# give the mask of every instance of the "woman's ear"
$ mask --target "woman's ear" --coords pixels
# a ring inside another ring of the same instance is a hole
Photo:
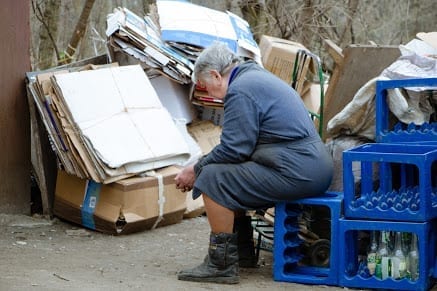
[[[218,71],[216,70],[211,70],[210,72],[212,80],[216,81],[221,82],[222,77]]]

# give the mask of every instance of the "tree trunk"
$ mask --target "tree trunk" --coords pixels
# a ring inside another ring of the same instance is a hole
[[[356,13],[359,1],[357,0],[349,0],[347,6],[347,19],[343,30],[341,34],[340,33],[339,43],[342,44],[351,43],[355,43],[355,37],[353,33],[352,27],[352,23]],[[346,41],[346,37],[348,32],[350,32],[350,40],[352,41]]]
[[[48,0],[45,4],[44,11],[42,11],[41,5],[36,1],[32,1],[32,7],[34,12],[37,19],[41,22],[42,26],[39,33],[39,39],[38,58],[39,62],[35,64],[37,69],[45,69],[49,68],[53,65],[54,57],[53,57],[55,52],[57,60],[59,56],[55,39],[57,38],[58,28],[59,10],[60,6],[59,1],[55,0]]]
[[[66,64],[71,62],[78,46],[78,45],[84,34],[87,26],[88,19],[90,15],[93,6],[96,0],[86,0],[85,4],[72,36],[70,40],[66,50],[64,52],[65,55],[59,61],[60,64]]]
[[[305,0],[303,6],[302,11],[300,15],[300,20],[299,22],[301,25],[300,39],[302,44],[307,48],[311,47],[312,41],[311,43],[312,38],[315,33],[312,28],[314,21],[313,16],[314,18],[314,10],[313,1],[311,0]]]

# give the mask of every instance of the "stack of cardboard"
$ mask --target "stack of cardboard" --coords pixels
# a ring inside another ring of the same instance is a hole
[[[192,103],[195,105],[201,106],[218,107],[223,107],[223,101],[222,99],[218,99],[214,97],[209,95],[208,92],[205,87],[201,87],[199,84],[195,84],[194,87],[194,91],[192,95]]]
[[[53,210],[54,214],[59,217],[105,233],[118,234],[152,228],[180,221],[186,209],[186,195],[175,188],[174,179],[179,169],[173,165],[186,163],[192,151],[184,134],[163,106],[142,68],[138,65],[120,67],[113,65],[104,65],[100,67],[89,66],[66,69],[56,69],[46,72],[28,74],[28,84],[29,100],[33,101],[37,108],[59,162]]]
[[[100,183],[109,183],[142,172],[180,163],[189,158],[189,149],[184,138],[177,128],[167,110],[163,107],[146,75],[139,65],[120,67],[116,66],[73,72],[60,72],[38,75],[35,82],[30,83],[30,88],[42,116],[52,139],[55,150],[66,172],[82,178],[89,178]],[[166,131],[167,135],[159,134]]]
[[[113,51],[120,50],[138,60],[148,69],[152,69],[164,75],[177,82],[185,84],[190,83],[190,78],[193,66],[191,61],[175,51],[161,40],[159,32],[151,19],[148,17],[141,18],[126,8],[116,8],[113,14],[109,15],[107,19],[107,28],[106,33],[108,37],[108,42]]]
[[[228,11],[226,12],[219,11],[184,1],[157,1],[157,12],[159,16],[159,25],[162,39],[171,46],[194,61],[201,50],[209,46],[215,41],[220,41],[226,43],[228,47],[238,55],[245,58],[253,59],[261,63],[261,55],[258,45],[254,39],[249,24],[245,20],[234,14]],[[224,112],[223,105],[223,101],[209,95],[204,89],[192,83],[192,92],[190,96],[191,100],[198,114],[198,118],[202,120],[209,120],[218,125],[222,125]]]
[[[221,125],[223,121],[223,102],[211,96],[204,90],[191,83],[190,79],[193,65],[199,54],[203,49],[209,46],[215,41],[220,41],[226,43],[230,49],[240,56],[261,62],[260,50],[252,35],[249,24],[243,19],[233,13],[219,11],[184,1],[158,0],[155,5],[149,5],[150,13],[143,17],[138,16],[125,8],[117,8],[108,18],[108,25],[107,32],[110,54],[112,61],[116,61],[123,65],[135,63],[139,63],[147,72],[150,78],[157,71],[172,80],[182,84],[191,84],[190,95],[185,97],[191,101],[193,108],[199,119],[212,121],[217,125]]]

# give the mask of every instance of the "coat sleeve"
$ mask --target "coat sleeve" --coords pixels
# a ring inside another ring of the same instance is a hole
[[[196,164],[194,168],[197,176],[199,174],[202,167],[208,164],[215,163],[239,163],[248,160],[256,146],[259,134],[260,111],[256,103],[248,96],[238,93],[231,93],[226,96],[223,127],[220,142],[210,153],[200,159]]]

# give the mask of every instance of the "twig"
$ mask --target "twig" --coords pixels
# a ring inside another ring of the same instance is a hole
[[[71,281],[55,273],[53,275],[58,278],[65,281]]]

